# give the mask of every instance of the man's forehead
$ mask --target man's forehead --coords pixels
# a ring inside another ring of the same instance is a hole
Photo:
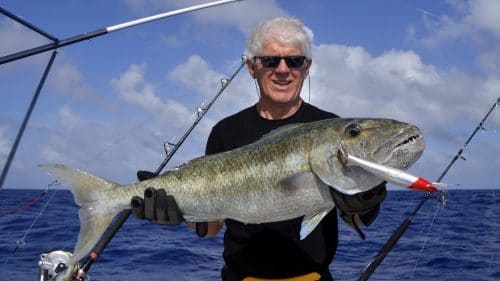
[[[273,38],[269,38],[264,41],[264,42],[262,46],[262,55],[284,55],[282,54],[291,55],[301,55],[302,51],[298,43],[288,42],[281,42]]]

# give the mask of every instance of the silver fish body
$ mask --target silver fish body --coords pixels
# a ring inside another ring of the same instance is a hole
[[[344,153],[396,168],[405,169],[412,165],[420,156],[424,148],[423,139],[418,128],[409,124],[387,119],[342,119],[338,118],[303,124],[288,125],[271,132],[256,142],[243,147],[226,152],[194,159],[153,179],[122,186],[78,170],[61,165],[40,165],[68,186],[80,208],[79,212],[81,228],[72,263],[77,262],[93,247],[113,218],[119,211],[130,208],[130,199],[134,196],[143,196],[145,188],[151,187],[164,189],[175,198],[187,221],[209,221],[230,218],[246,223],[261,223],[281,221],[304,216],[300,237],[305,238],[334,206],[328,187],[346,194],[354,194],[368,190],[384,181],[359,167],[348,164],[339,152],[340,146]]]

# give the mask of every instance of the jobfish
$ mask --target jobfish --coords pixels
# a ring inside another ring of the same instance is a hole
[[[267,223],[303,217],[300,239],[305,238],[334,206],[329,187],[346,194],[355,194],[372,189],[384,180],[357,166],[348,164],[342,155],[351,155],[377,163],[405,170],[418,159],[424,150],[424,141],[417,126],[389,119],[344,119],[336,118],[304,124],[293,124],[276,129],[255,142],[227,152],[196,158],[155,178],[126,185],[121,185],[63,165],[46,164],[40,166],[57,178],[71,190],[75,201],[79,205],[80,231],[74,254],[69,263],[76,263],[90,251],[117,213],[130,207],[130,201],[133,196],[142,196],[147,187],[162,188],[169,194],[173,195],[186,220],[195,222],[221,220],[229,218],[246,223]]]

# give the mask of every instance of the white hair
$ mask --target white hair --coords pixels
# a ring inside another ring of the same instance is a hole
[[[262,54],[263,47],[267,40],[275,40],[280,43],[285,44],[297,44],[301,50],[303,55],[310,59],[312,56],[311,52],[312,38],[312,31],[304,25],[303,22],[295,18],[290,18],[278,17],[259,23],[252,31],[248,39],[245,52],[245,56],[249,59]]]

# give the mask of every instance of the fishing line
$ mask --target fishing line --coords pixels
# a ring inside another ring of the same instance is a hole
[[[6,10],[0,7],[0,12],[44,36],[53,41],[52,43],[26,50],[9,55],[0,57],[0,64],[4,64],[16,60],[68,45],[76,43],[119,30],[161,19],[184,13],[237,1],[242,0],[220,0],[160,14],[104,28],[65,39],[61,40],[47,33],[26,21],[25,21]],[[156,172],[158,174],[185,139],[201,119],[209,108],[241,69],[244,65],[244,61],[230,79],[224,79],[222,82],[222,87],[214,99],[210,102],[206,108],[198,107],[197,118],[191,127],[171,151],[168,151],[167,156]],[[39,213],[22,238],[16,241],[16,246],[11,255],[12,256],[16,253],[17,249],[25,245],[25,239],[52,199],[57,190],[55,190]],[[7,174],[7,170],[4,166],[0,180],[0,190]],[[56,51],[54,51],[50,60],[48,68],[49,70],[55,57]],[[122,213],[123,222],[130,214],[130,209],[128,214]],[[113,225],[117,230],[121,227],[122,223]],[[47,185],[47,191],[50,186],[56,185],[57,181]],[[40,91],[43,84],[41,82],[39,85]],[[5,262],[6,265],[9,259]],[[108,241],[112,238],[113,234]]]
[[[22,212],[26,210],[30,207],[35,204],[40,200],[47,194],[48,190],[45,190],[31,200],[29,202],[22,205],[21,206],[14,209],[8,210],[4,210],[0,211],[0,216],[10,215]]]
[[[489,264],[489,270],[492,271],[494,270],[492,264],[493,266],[493,262],[496,255],[496,251],[491,251],[493,252],[490,259]],[[490,190],[492,191],[493,202],[494,210],[496,206],[496,199],[494,189]],[[495,231],[491,231],[494,233],[495,233]],[[496,233],[498,233],[497,231]]]
[[[179,148],[184,142],[211,107],[244,66],[247,59],[247,57],[243,55],[241,64],[236,71],[232,74],[230,78],[225,78],[221,79],[221,87],[216,94],[205,107],[198,107],[197,112],[197,117],[178,142],[172,145],[172,149],[168,150],[164,159],[155,172],[143,171],[138,171],[137,175],[139,179],[141,174],[147,174],[148,178],[158,176],[163,169]],[[121,227],[131,214],[131,208],[121,211],[114,223],[110,225],[105,233],[94,247],[81,267],[78,271],[77,279],[79,280],[84,279],[86,274],[96,260]]]
[[[413,280],[415,274],[416,268],[417,270],[419,260],[428,241],[429,241],[430,233],[432,229],[434,222],[441,208],[441,202],[438,202],[436,208],[434,215],[431,221],[427,232],[426,237],[420,250],[416,261],[410,278],[410,281]]]
[[[431,222],[427,233],[426,238],[423,244],[416,261],[413,270],[410,280],[413,280],[414,275],[419,261],[424,249],[425,248],[430,236],[430,232],[432,229],[434,221],[440,208],[440,204],[444,206],[445,201],[442,202],[437,204],[436,211],[433,218]],[[486,134],[487,130],[483,127],[483,123],[485,122],[492,110],[497,108],[500,103],[500,97],[485,117],[478,126],[475,132],[479,129],[483,135]],[[471,136],[462,149],[465,149],[468,143],[472,138],[474,136]],[[446,191],[446,190],[441,191],[443,192],[442,196],[445,197]],[[459,158],[465,160],[465,158],[461,156]],[[497,114],[496,110],[495,112],[495,116]],[[495,128],[494,133],[496,133],[496,129]],[[490,263],[490,268],[491,266],[492,260]],[[495,200],[494,196],[492,200]],[[494,257],[494,252],[493,255]]]
[[[39,212],[37,216],[33,221],[21,239],[16,240],[16,246],[11,253],[11,254],[6,260],[4,264],[4,266],[8,263],[11,257],[14,256],[18,249],[25,246],[26,243],[25,240],[27,236],[31,231],[33,227],[39,219],[52,199],[55,194],[58,190],[54,188],[54,191],[49,198],[45,203],[41,210]],[[49,190],[49,188],[55,186],[60,185],[60,184],[57,180],[47,185],[46,189]]]
[[[308,78],[308,103],[311,103],[311,77],[309,73]]]
[[[431,196],[431,192],[428,192],[417,205],[412,212],[399,226],[393,233],[383,246],[382,248],[372,260],[367,265],[358,279],[358,281],[367,281],[376,269],[379,266],[394,247],[405,232],[420,209],[423,205]],[[476,127],[473,132],[465,142],[464,144],[455,155],[448,165],[441,174],[436,181],[439,184],[456,161],[463,158],[462,154],[472,139],[479,130],[484,130],[483,124],[490,115],[494,109],[500,105],[500,97],[498,97],[494,104]],[[445,190],[443,190],[442,197],[445,198]]]

